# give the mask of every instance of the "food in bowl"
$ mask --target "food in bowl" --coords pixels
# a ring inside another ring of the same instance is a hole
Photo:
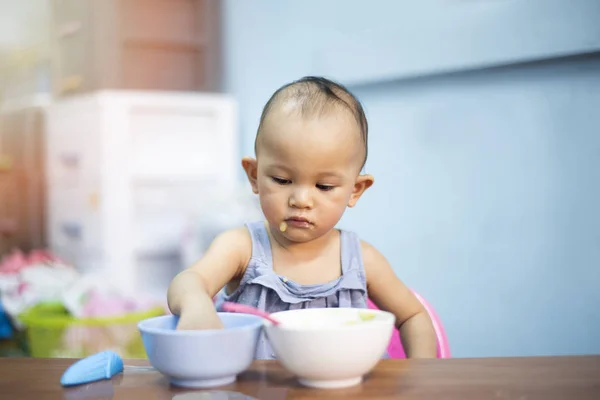
[[[171,315],[152,318],[141,321],[138,326],[147,355],[151,365],[167,377],[173,385],[190,388],[209,388],[229,384],[235,381],[238,374],[247,369],[253,361],[258,341],[263,328],[263,319],[257,316],[247,314],[217,313],[224,325],[224,329],[212,330],[176,330],[178,317]]]
[[[367,373],[371,371],[384,355],[392,335],[396,319],[393,314],[385,311],[347,308],[323,308],[282,311],[270,315],[281,323],[277,326],[265,321],[265,332],[278,359],[286,369],[295,374],[301,384],[311,387],[324,388],[339,388],[359,384]]]
[[[291,326],[306,328],[321,328],[341,326],[349,326],[364,323],[375,320],[376,314],[370,311],[362,310],[355,312],[348,313],[340,309],[343,311],[332,311],[328,317],[329,318],[299,318],[293,321],[286,321],[287,327],[293,327]],[[339,309],[331,309],[334,310],[341,310]]]

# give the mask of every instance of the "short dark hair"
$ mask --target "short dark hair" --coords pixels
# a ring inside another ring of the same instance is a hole
[[[255,153],[259,134],[266,118],[274,106],[282,97],[285,99],[296,99],[302,101],[301,111],[303,114],[324,112],[332,106],[341,106],[349,110],[357,122],[365,148],[365,154],[363,166],[366,162],[368,151],[368,124],[363,107],[359,100],[343,85],[323,77],[313,76],[307,76],[286,84],[277,89],[266,103],[263,109],[255,141]]]

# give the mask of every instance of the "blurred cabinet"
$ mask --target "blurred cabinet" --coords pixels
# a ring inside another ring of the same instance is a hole
[[[71,96],[57,100],[47,110],[47,132],[46,161],[48,225],[47,232],[51,250],[81,270],[103,271],[126,290],[153,291],[163,297],[170,279],[181,269],[178,252],[184,227],[204,206],[206,198],[221,190],[232,191],[237,182],[238,160],[237,107],[233,98],[223,94],[185,93],[158,91],[98,91],[90,94]]]
[[[46,246],[45,223],[44,153],[44,137],[45,109],[50,102],[48,96],[41,95],[17,101],[5,102],[0,110],[0,256],[16,248],[26,251]]]
[[[89,92],[101,89],[166,90],[189,91],[216,91],[219,87],[220,54],[219,47],[220,12],[218,0],[52,0],[52,31],[54,39],[53,91],[55,95]]]

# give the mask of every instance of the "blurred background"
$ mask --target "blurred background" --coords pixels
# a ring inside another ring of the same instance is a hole
[[[446,328],[454,357],[474,357],[600,353],[600,23],[599,0],[427,0],[417,1],[267,0],[0,0],[0,253],[1,334],[3,355],[76,356],[111,347],[128,356],[139,356],[140,346],[132,323],[143,316],[164,311],[166,289],[171,277],[197,259],[217,232],[262,217],[256,200],[244,181],[239,157],[253,154],[253,142],[262,106],[279,86],[305,75],[323,75],[346,84],[363,101],[370,124],[370,155],[365,169],[377,180],[356,208],[347,212],[339,226],[356,231],[388,257],[399,277],[433,304]],[[108,317],[103,327],[90,327],[85,321]]]

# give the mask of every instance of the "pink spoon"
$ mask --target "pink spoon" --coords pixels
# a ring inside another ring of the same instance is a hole
[[[231,312],[249,314],[255,315],[263,318],[269,321],[275,325],[280,325],[280,322],[273,318],[269,314],[254,307],[240,304],[231,302],[224,302],[222,305],[222,309],[227,312]]]

